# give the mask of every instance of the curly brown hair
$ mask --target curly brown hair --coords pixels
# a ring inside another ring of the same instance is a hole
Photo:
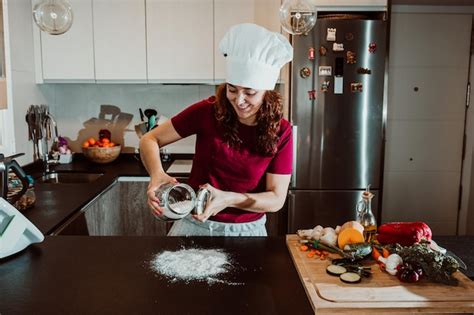
[[[264,101],[257,113],[257,153],[267,156],[274,155],[277,150],[277,146],[279,138],[278,133],[280,129],[280,123],[283,116],[283,111],[282,98],[279,92],[273,90],[265,91]],[[234,109],[226,96],[226,83],[219,85],[216,93],[215,114],[218,124],[223,130],[223,136],[224,140],[230,147],[239,148],[242,142],[238,135],[238,119]]]

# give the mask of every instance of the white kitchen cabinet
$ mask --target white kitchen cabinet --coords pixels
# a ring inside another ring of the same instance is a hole
[[[410,221],[421,220],[429,224],[435,235],[456,235],[457,227],[464,224],[458,214],[461,180],[463,143],[470,51],[472,19],[471,14],[427,14],[391,13],[391,26],[388,89],[387,139],[385,161],[382,221]]]
[[[281,0],[113,0],[70,0],[74,13],[74,23],[69,31],[59,36],[52,36],[42,32],[35,26],[35,56],[37,63],[37,82],[142,83],[221,83],[225,77],[225,62],[218,49],[219,42],[231,26],[246,22],[258,24],[278,33],[280,29],[278,14]]]
[[[74,21],[70,29],[65,33],[61,35],[51,35],[41,31],[34,25],[34,31],[40,39],[40,49],[41,58],[37,59],[41,64],[37,71],[41,71],[42,65],[42,76],[37,76],[41,84],[41,78],[46,82],[55,81],[94,82],[94,60],[92,12],[92,0],[70,0],[71,5],[74,9]]]
[[[170,82],[199,83],[213,83],[213,65],[214,61],[213,50],[213,0],[147,0],[146,7],[148,74],[148,80],[152,83]]]
[[[95,77],[98,83],[110,81],[115,81],[145,83],[147,79],[146,63],[147,65],[146,45],[145,0],[93,0],[94,45],[95,67]]]
[[[220,41],[231,26],[242,23],[255,23],[275,32],[280,32],[279,15],[280,0],[242,0],[238,1],[230,0],[214,0],[214,44],[215,48],[214,53],[215,57],[214,66],[214,78],[217,83],[225,81],[225,60],[219,50],[219,45]]]

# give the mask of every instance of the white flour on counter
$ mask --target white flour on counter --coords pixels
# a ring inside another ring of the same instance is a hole
[[[158,273],[163,275],[169,278],[173,281],[183,280],[184,281],[206,281],[210,284],[215,283],[222,283],[234,285],[238,285],[238,283],[231,283],[218,279],[218,276],[228,272],[232,266],[229,256],[221,250],[211,249],[195,249],[182,249],[178,251],[165,251],[154,256],[150,263],[151,269]]]

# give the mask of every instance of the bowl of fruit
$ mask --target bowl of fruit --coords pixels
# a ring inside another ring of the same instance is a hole
[[[120,155],[121,149],[121,145],[115,143],[111,141],[111,136],[109,130],[100,130],[98,139],[92,137],[85,141],[82,146],[82,151],[85,157],[89,160],[93,162],[102,164],[109,163],[115,160]]]

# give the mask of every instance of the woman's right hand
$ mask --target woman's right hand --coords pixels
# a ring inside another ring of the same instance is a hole
[[[160,201],[156,196],[156,191],[158,191],[161,186],[170,183],[175,184],[179,182],[175,179],[177,178],[172,177],[165,173],[159,175],[159,177],[155,178],[151,178],[147,190],[147,203],[153,214],[160,216],[163,214],[164,209],[159,206]]]

